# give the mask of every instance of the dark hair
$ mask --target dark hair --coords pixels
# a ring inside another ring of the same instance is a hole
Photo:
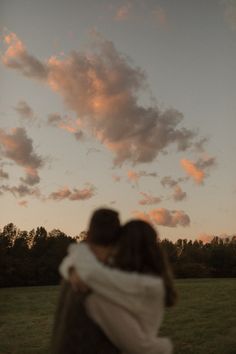
[[[163,279],[165,290],[165,302],[166,306],[172,306],[175,304],[177,295],[174,287],[172,274],[169,262],[158,238],[158,235],[154,228],[147,222],[139,220],[131,220],[122,227],[120,232],[119,245],[118,251],[116,255],[115,263],[118,268],[128,271],[134,271],[140,273],[154,275],[159,275]]]
[[[92,215],[90,220],[87,240],[94,243],[99,245],[106,246],[111,245],[117,242],[119,237],[120,223],[118,212],[111,209],[102,208],[95,211]]]

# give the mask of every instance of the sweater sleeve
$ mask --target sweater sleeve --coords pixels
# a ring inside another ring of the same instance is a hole
[[[100,295],[92,294],[86,299],[86,307],[90,317],[99,325],[107,336],[122,352],[122,354],[141,354],[145,353],[152,354],[171,354],[173,351],[173,347],[169,338],[152,336],[148,333],[145,333],[137,319],[130,313],[119,306],[109,301]]]
[[[133,272],[126,272],[105,266],[100,262],[99,262],[86,244],[81,244],[74,248],[63,261],[59,269],[64,278],[68,277],[69,268],[73,266],[80,277],[92,290],[97,293],[128,309],[139,310],[142,302],[142,298],[146,298],[150,296],[163,296],[163,285],[162,278],[143,275]]]

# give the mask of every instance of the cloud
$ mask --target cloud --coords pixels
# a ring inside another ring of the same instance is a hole
[[[40,179],[38,175],[38,169],[42,168],[44,163],[43,159],[38,155],[34,152],[33,147],[32,139],[28,137],[25,128],[13,128],[9,134],[2,129],[0,129],[0,154],[5,157],[15,162],[19,166],[23,167],[25,171],[26,175],[25,179],[21,179],[26,183],[32,185],[38,183]]]
[[[146,213],[135,212],[136,217],[138,217],[157,225],[165,226],[170,227],[174,227],[181,226],[185,227],[190,225],[190,219],[188,215],[184,212],[180,210],[173,210],[171,211],[167,209],[163,208],[158,208],[150,211]]]
[[[127,172],[128,180],[132,182],[137,183],[140,177],[140,174],[132,170],[130,170]]]
[[[117,21],[124,21],[128,19],[130,14],[131,6],[132,8],[131,3],[126,3],[128,4],[125,4],[119,7],[116,12],[114,19]]]
[[[167,15],[166,11],[163,7],[159,6],[157,6],[152,12],[152,16],[156,23],[160,26],[164,28],[166,28],[168,24]]]
[[[161,183],[163,186],[164,187],[168,187],[173,189],[173,194],[172,196],[174,201],[180,201],[186,198],[187,194],[182,189],[179,184],[179,183],[184,181],[187,179],[185,178],[179,178],[176,180],[174,179],[170,176],[166,176],[162,178]]]
[[[184,169],[188,175],[192,177],[195,181],[196,183],[201,184],[202,184],[205,177],[205,175],[204,171],[200,170],[195,163],[187,159],[182,159],[181,162],[181,164]]]
[[[15,186],[1,185],[0,188],[0,192],[4,193],[8,192],[12,194],[15,198],[19,197],[21,198],[27,196],[33,196],[37,198],[40,198],[41,196],[40,190],[37,188],[28,187],[27,185],[21,184],[19,186]]]
[[[169,187],[175,187],[178,183],[179,182],[175,180],[170,176],[166,176],[162,178],[161,183],[164,187],[168,186]]]
[[[121,180],[121,177],[117,175],[113,175],[112,177],[113,181],[118,182],[122,181]]]
[[[20,180],[24,183],[30,185],[34,185],[40,182],[40,176],[39,178],[37,169],[33,168],[29,166],[30,167],[25,168],[26,175],[25,178],[22,178],[21,176]]]
[[[18,202],[18,205],[24,207],[28,207],[28,201],[26,200],[22,200]]]
[[[209,139],[206,137],[204,137],[199,140],[200,141],[195,142],[194,146],[196,151],[202,153],[205,151],[205,145],[208,141]]]
[[[15,33],[10,33],[4,36],[4,41],[8,48],[5,53],[2,57],[2,61],[7,67],[21,71],[23,75],[33,78],[43,80],[47,79],[47,68],[45,64],[44,64],[33,56],[29,55],[25,47],[21,41],[16,35]]]
[[[204,157],[206,158],[201,158],[196,161],[198,162],[194,162],[187,159],[183,159],[180,161],[181,165],[188,175],[194,179],[197,184],[202,184],[207,176],[206,170],[207,171],[208,171],[210,167],[214,166],[216,162],[214,157]]]
[[[63,120],[63,119],[60,114],[56,113],[52,113],[48,115],[47,124],[53,126],[58,127],[59,125]]]
[[[6,172],[0,167],[0,179],[8,179],[9,178],[9,174]]]
[[[204,244],[209,243],[213,240],[214,236],[210,234],[209,234],[204,233],[200,234],[197,238],[198,241],[202,241]]]
[[[134,66],[127,57],[118,52],[113,43],[98,36],[94,41],[94,52],[73,52],[69,55],[61,58],[51,57],[46,63],[42,62],[30,55],[15,34],[10,34],[6,41],[8,48],[3,57],[3,63],[10,68],[16,69],[26,76],[43,81],[49,85],[51,89],[61,95],[69,109],[75,112],[78,118],[76,124],[80,123],[80,128],[88,132],[114,153],[114,164],[120,165],[127,160],[135,164],[153,161],[160,153],[165,153],[170,145],[175,144],[178,151],[184,151],[193,145],[194,132],[183,127],[183,114],[174,109],[161,110],[157,105],[142,106],[138,99],[140,92],[147,87],[146,76],[142,70]]]
[[[89,184],[87,184],[87,186],[83,189],[79,189],[75,188],[71,190],[67,187],[64,187],[55,192],[54,192],[49,195],[49,199],[56,201],[59,201],[67,199],[73,201],[86,200],[92,198],[95,194],[95,187]]]
[[[174,188],[173,199],[176,201],[181,201],[186,198],[187,195],[186,192],[183,191],[179,185],[176,185]]]
[[[224,12],[224,17],[226,22],[231,30],[235,31],[236,29],[236,4],[235,0],[226,0],[224,3],[225,7]]]
[[[51,126],[59,128],[73,134],[76,140],[81,140],[84,138],[84,134],[80,129],[78,126],[78,123],[71,118],[69,118],[66,114],[63,118],[60,114],[56,113],[52,113],[48,115],[47,124]]]
[[[16,107],[14,107],[15,111],[19,114],[20,118],[24,119],[28,121],[32,121],[35,118],[33,109],[28,105],[26,101],[19,101]]]
[[[159,197],[155,197],[149,194],[142,192],[139,193],[144,197],[139,202],[140,205],[151,205],[155,204],[160,203],[162,199]]]
[[[137,172],[133,170],[129,170],[127,173],[128,180],[132,182],[138,183],[139,179],[142,177],[155,177],[159,176],[156,174],[158,173],[152,172],[141,171]]]

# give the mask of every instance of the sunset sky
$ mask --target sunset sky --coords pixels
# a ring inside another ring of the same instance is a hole
[[[0,0],[0,48],[1,52],[0,75],[0,197],[1,201],[0,228],[11,221],[21,229],[29,230],[42,225],[49,231],[56,227],[73,236],[86,229],[90,213],[101,205],[117,209],[123,222],[137,216],[150,221],[157,227],[162,238],[166,237],[173,241],[179,238],[206,238],[210,235],[236,234],[236,138],[236,0],[136,0],[130,1],[86,0],[53,0],[47,1],[25,0]]]

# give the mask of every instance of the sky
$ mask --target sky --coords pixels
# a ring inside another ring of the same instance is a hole
[[[0,228],[12,221],[22,230],[43,226],[49,231],[57,227],[72,237],[86,229],[91,212],[98,207],[109,207],[119,211],[122,222],[138,217],[151,222],[157,229],[161,237],[174,241],[180,238],[208,240],[213,235],[233,235],[236,231],[236,166],[235,162],[236,138],[236,0],[165,0],[98,1],[66,0],[37,1],[33,0],[0,0],[0,11],[0,199],[1,203]]]

